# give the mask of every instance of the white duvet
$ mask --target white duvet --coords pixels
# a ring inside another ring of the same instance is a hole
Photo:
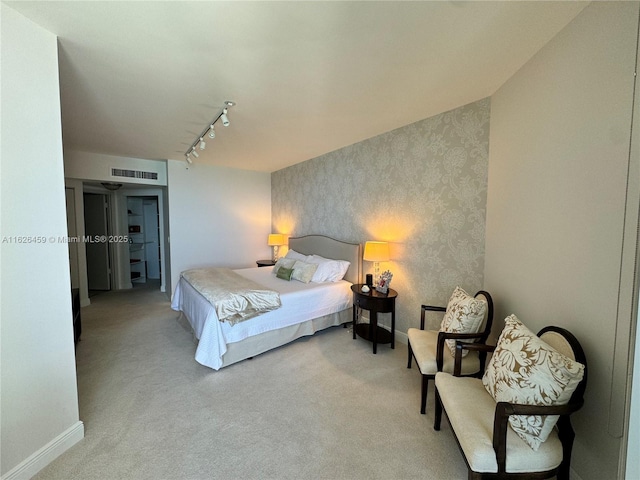
[[[295,280],[288,281],[280,279],[271,273],[272,267],[233,270],[238,274],[279,293],[282,306],[278,309],[231,326],[227,323],[219,321],[213,306],[187,282],[181,279],[176,287],[171,306],[174,310],[184,312],[192,327],[196,337],[199,341],[195,358],[200,363],[216,370],[222,367],[223,362],[222,358],[227,350],[227,344],[237,342],[254,335],[303,322],[347,309],[352,305],[351,283],[343,280],[338,282],[311,283],[305,284]]]

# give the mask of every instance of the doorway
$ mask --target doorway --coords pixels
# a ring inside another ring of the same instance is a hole
[[[169,239],[167,198],[165,189],[128,188],[122,190],[121,202],[115,212],[114,223],[123,223],[123,231],[128,233],[129,243],[121,253],[122,261],[115,266],[121,271],[120,280],[128,283],[128,288],[142,287],[145,283],[148,288],[158,288],[163,292],[169,291],[167,281],[169,277],[169,254],[168,243]]]
[[[84,203],[85,241],[89,297],[100,292],[111,290],[111,264],[109,242],[107,242],[109,235],[109,203],[108,196],[102,193],[83,193]]]
[[[160,283],[162,269],[161,252],[161,240],[158,196],[148,196],[128,195],[127,200],[127,211],[129,246],[129,257],[130,277],[133,286],[150,281]]]
[[[77,230],[77,226],[76,211],[74,195],[74,189],[69,187],[65,187],[65,197],[67,217],[67,233],[69,239],[76,239],[78,235]],[[71,284],[72,288],[80,288],[79,262],[78,241],[68,241]]]

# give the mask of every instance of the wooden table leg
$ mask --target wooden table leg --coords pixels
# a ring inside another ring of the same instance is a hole
[[[373,354],[377,353],[377,333],[378,328],[377,321],[377,312],[371,309],[370,314],[370,327],[371,337],[373,345]]]
[[[356,339],[356,322],[357,314],[356,312],[357,308],[355,304],[353,306],[353,314],[352,325],[353,335],[353,339]]]

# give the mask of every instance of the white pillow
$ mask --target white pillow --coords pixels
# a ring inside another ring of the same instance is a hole
[[[273,268],[271,274],[276,275],[281,266],[288,269],[292,268],[296,261],[295,259],[287,258],[280,258],[276,263]]]
[[[291,249],[290,248],[285,256],[286,257],[284,258],[297,260],[304,261],[308,262],[308,256],[299,253]]]
[[[318,265],[301,261],[300,260],[296,260],[293,266],[293,271],[292,278],[299,281],[303,283],[309,283],[318,267]]]
[[[318,268],[314,274],[311,281],[316,283],[323,282],[336,282],[342,280],[350,265],[350,262],[342,260],[331,260],[318,255],[312,255],[308,257],[307,262],[317,264]]]

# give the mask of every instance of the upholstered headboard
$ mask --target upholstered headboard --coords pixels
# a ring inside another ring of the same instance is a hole
[[[305,255],[315,254],[329,259],[350,261],[350,265],[344,278],[351,283],[361,283],[362,261],[362,256],[361,245],[352,243],[344,242],[322,235],[308,235],[306,236],[289,238],[289,248]]]

